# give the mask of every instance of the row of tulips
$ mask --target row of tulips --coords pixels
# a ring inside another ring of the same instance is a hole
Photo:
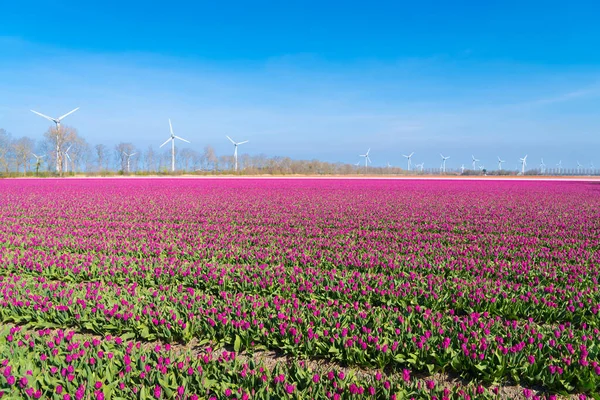
[[[416,380],[407,368],[391,380],[378,371],[372,375],[360,374],[341,369],[311,369],[304,362],[278,363],[271,367],[249,360],[242,359],[234,352],[216,352],[209,347],[192,351],[173,348],[168,344],[157,344],[152,347],[110,336],[101,339],[94,337],[76,337],[72,331],[45,329],[27,333],[16,327],[5,328],[0,334],[0,398],[5,399],[55,399],[59,400],[106,399],[274,399],[363,399],[497,399],[498,388],[488,388],[478,385],[443,387],[430,380]]]

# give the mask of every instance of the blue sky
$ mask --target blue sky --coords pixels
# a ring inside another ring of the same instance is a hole
[[[575,161],[600,163],[600,32],[596,19],[600,8],[591,2],[479,2],[323,2],[309,1],[263,2],[165,2],[159,7],[136,1],[77,2],[56,0],[3,3],[0,24],[0,126],[17,136],[40,138],[49,125],[28,109],[58,116],[78,106],[82,109],[65,120],[65,124],[74,125],[91,144],[130,141],[141,148],[162,143],[168,136],[168,118],[172,119],[176,134],[190,140],[197,150],[210,143],[221,154],[232,152],[225,135],[241,140],[250,140],[242,152],[355,163],[370,146],[374,165],[406,165],[401,155],[415,151],[414,162],[438,167],[440,151],[450,156],[448,167],[468,165],[472,153],[488,167],[495,166],[497,154],[508,160],[508,168],[526,153],[534,166],[542,156],[549,166],[562,158],[564,166],[575,166]]]

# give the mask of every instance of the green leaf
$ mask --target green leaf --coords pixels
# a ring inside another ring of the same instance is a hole
[[[235,339],[234,346],[234,350],[235,352],[239,352],[241,344],[241,337],[238,335],[237,334]]]

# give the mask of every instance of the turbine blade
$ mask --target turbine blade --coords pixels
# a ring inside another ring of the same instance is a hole
[[[168,142],[172,140],[172,138],[170,138],[166,141],[160,146],[158,147],[160,148],[167,144]]]
[[[237,145],[239,145],[244,144],[249,142],[249,140],[248,140],[241,142],[237,143]]]
[[[228,136],[226,134],[226,136],[232,144],[236,145],[236,142]]]
[[[33,110],[29,110],[32,112],[40,116],[53,122],[55,122],[57,121],[53,118],[45,115]]]
[[[174,136],[174,138],[176,138],[185,142],[190,143],[191,143],[191,142],[178,136]]]
[[[59,121],[71,114],[75,112],[80,108],[78,107],[74,109],[66,114],[65,114],[57,119],[59,120]]]
[[[169,123],[171,136],[174,136],[173,130],[170,118],[169,121]]]

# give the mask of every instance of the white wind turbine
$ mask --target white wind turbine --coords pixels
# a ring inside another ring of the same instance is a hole
[[[476,170],[476,163],[480,161],[480,160],[475,158],[473,154],[472,157],[472,169],[475,170]]]
[[[583,165],[579,163],[581,162],[577,161],[577,173],[579,174],[582,167],[583,169]]]
[[[161,148],[165,145],[170,141],[171,141],[172,147],[172,172],[176,171],[175,170],[175,139],[178,139],[185,142],[190,143],[189,141],[178,136],[174,135],[173,129],[172,126],[171,121],[169,118],[170,132],[170,138],[166,141],[159,147]]]
[[[411,155],[403,155],[403,157],[407,158],[407,171],[410,171],[411,169],[411,158],[414,154],[414,152],[413,152],[409,154]]]
[[[64,154],[65,154],[65,173],[68,173],[68,169],[69,161],[71,161],[71,158],[69,154],[68,153],[72,146],[71,144],[67,149]]]
[[[442,164],[441,168],[443,173],[447,172],[446,171],[446,160],[450,158],[449,156],[445,157],[440,153],[440,155],[442,159]]]
[[[127,173],[130,173],[130,159],[132,156],[137,154],[138,153],[133,153],[129,154],[124,151],[123,150],[123,154],[127,157]]]
[[[498,168],[501,172],[502,168],[502,163],[503,163],[507,161],[503,160],[498,156]]]
[[[559,176],[561,174],[562,164],[562,160],[559,160],[559,164],[558,162],[556,165],[558,168],[558,172]]]
[[[235,166],[235,170],[237,173],[238,165],[237,150],[239,145],[249,142],[248,140],[241,142],[236,142],[233,140],[228,136],[226,136],[229,140],[234,146],[234,152]]]
[[[541,159],[540,168],[541,174],[545,174],[546,170],[546,166],[544,162],[543,158]]]
[[[463,163],[461,166],[461,174],[463,174],[465,169],[465,167]]]
[[[524,157],[519,159],[521,164],[521,173],[523,176],[525,172],[525,168],[527,164],[526,162],[527,156],[526,154]]]
[[[45,155],[43,155],[39,156],[34,153],[31,154],[36,158],[36,174],[38,173],[40,165],[41,165],[41,159],[45,157]]]
[[[79,109],[79,106],[71,111],[57,118],[53,118],[30,109],[30,111],[46,119],[55,123],[56,127],[57,135],[57,142],[56,155],[57,153],[56,168],[57,172],[60,172],[60,165],[61,167],[60,158],[60,144],[58,138],[59,133],[60,129],[60,124],[63,119],[69,115],[73,113]]]
[[[365,170],[367,170],[368,164],[369,163],[371,163],[371,161],[369,157],[370,147],[367,152],[363,155],[359,155],[360,157],[364,157],[365,159]]]
[[[422,162],[419,164],[414,165],[421,171],[419,172],[423,172],[424,164],[424,162]]]

